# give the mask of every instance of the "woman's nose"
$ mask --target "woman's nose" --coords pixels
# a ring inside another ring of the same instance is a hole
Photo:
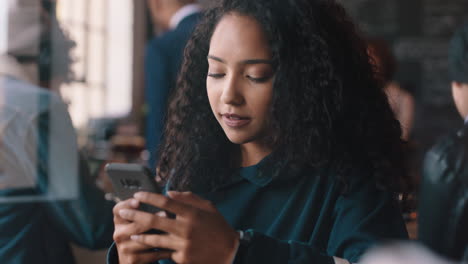
[[[241,82],[237,77],[233,76],[231,76],[231,77],[227,79],[224,85],[223,90],[221,97],[221,101],[226,104],[236,105],[240,105],[244,103],[244,98],[241,91],[242,91],[241,86]]]

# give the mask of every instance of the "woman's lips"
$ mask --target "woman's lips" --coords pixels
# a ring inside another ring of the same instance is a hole
[[[242,117],[238,115],[232,114],[223,114],[222,117],[224,123],[228,126],[234,128],[239,128],[245,126],[249,123],[250,123],[251,119],[246,117]]]

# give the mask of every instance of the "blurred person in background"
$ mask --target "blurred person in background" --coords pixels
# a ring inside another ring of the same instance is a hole
[[[401,196],[400,204],[402,207],[406,220],[415,220],[416,216],[415,209],[416,206],[414,188],[414,183],[419,182],[419,175],[420,165],[415,160],[417,152],[416,146],[410,138],[414,122],[415,110],[415,104],[413,96],[398,83],[394,80],[394,76],[397,69],[397,62],[389,45],[385,40],[377,38],[372,38],[367,40],[368,44],[368,52],[371,59],[371,63],[374,67],[375,76],[382,86],[387,96],[391,108],[400,124],[402,132],[402,139],[408,143],[406,147],[408,154],[407,166],[412,179],[410,188],[411,192],[406,193]],[[415,236],[416,232],[409,234]]]
[[[376,248],[370,251],[363,256],[361,264],[444,264],[467,263],[468,257],[468,133],[468,22],[455,32],[449,47],[449,70],[451,82],[452,95],[457,109],[464,121],[463,127],[458,131],[444,137],[437,142],[427,153],[424,161],[422,183],[420,189],[419,209],[418,242],[407,243],[403,242]]]
[[[168,98],[171,90],[175,85],[181,62],[184,48],[200,16],[201,7],[197,5],[195,0],[148,0],[148,4],[153,21],[161,34],[153,38],[147,45],[145,57],[145,90],[146,120],[146,146],[150,154],[149,161],[149,166],[154,169],[156,160],[155,157],[162,137]]]
[[[8,36],[0,51],[0,239],[0,263],[75,263],[69,243],[72,242],[90,249],[107,248],[112,240],[112,202],[104,200],[104,193],[97,189],[93,180],[89,175],[88,167],[79,155],[75,132],[65,104],[57,94],[43,87],[58,87],[60,83],[69,79],[71,59],[69,53],[74,44],[61,29],[55,17],[54,2],[42,0],[24,1],[8,0],[4,4],[2,11],[8,12],[6,21],[8,32]]]
[[[394,75],[396,71],[396,61],[388,44],[383,39],[372,39],[368,41],[369,43],[368,50],[375,68],[377,76],[384,86],[385,92],[387,95],[390,105],[402,127],[402,139],[408,141],[410,137],[413,125],[415,108],[413,96],[399,85],[394,79]]]
[[[367,249],[387,239],[406,239],[407,235],[395,193],[402,190],[408,177],[404,163],[405,155],[400,127],[384,93],[374,76],[367,51],[367,46],[342,6],[335,1],[285,0],[222,0],[206,12],[187,45],[179,79],[169,106],[167,122],[158,161],[157,172],[166,185],[167,195],[139,192],[131,199],[118,203],[114,208],[115,242],[108,255],[108,263],[314,263],[327,264],[356,262]],[[140,203],[147,203],[175,214],[175,219],[135,210]],[[152,229],[161,230],[164,234],[144,233]]]
[[[468,127],[468,22],[456,31],[450,43],[449,52],[449,69],[452,93],[457,110],[464,121],[463,127],[459,130],[440,139],[426,154],[423,167],[422,184],[420,190],[419,213],[419,239],[436,252],[451,259],[468,261]]]

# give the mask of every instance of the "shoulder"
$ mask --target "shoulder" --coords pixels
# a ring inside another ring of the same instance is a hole
[[[64,104],[58,95],[53,92],[47,90],[29,83],[11,78],[5,78],[0,85],[0,90],[6,100],[0,104],[2,108],[6,107],[14,109],[18,112],[31,115],[38,114],[52,110],[58,107],[63,109]]]
[[[456,153],[462,149],[466,143],[468,138],[466,134],[461,134],[459,130],[458,132],[453,132],[442,137],[438,139],[435,145],[428,151],[425,158],[431,161],[438,161],[446,159],[452,155],[452,154]]]
[[[374,175],[374,171],[370,165],[367,165],[362,162],[354,162],[354,163],[340,169],[336,166],[331,165],[321,169],[313,176],[321,178],[317,182],[325,192],[325,190],[332,193],[341,199],[354,199],[351,197],[361,196],[366,197],[379,195],[382,193],[391,193],[379,185]]]
[[[430,177],[434,180],[440,180],[439,177],[444,177],[444,175],[450,176],[450,174],[444,173],[450,170],[457,170],[461,164],[468,161],[468,134],[466,133],[467,127],[466,125],[461,131],[451,133],[439,139],[435,145],[426,153],[424,161],[424,173],[426,177]]]
[[[155,52],[163,54],[174,50],[182,50],[189,38],[195,27],[198,22],[201,16],[200,12],[189,16],[183,19],[178,26],[174,29],[161,34],[161,35],[155,37],[148,43],[147,48],[147,52]]]
[[[399,83],[395,81],[391,81],[387,86],[386,91],[387,95],[395,99],[397,99],[401,101],[410,102],[412,103],[413,101],[413,97],[407,90],[403,89]]]
[[[344,193],[355,192],[359,192],[361,188],[377,187],[377,182],[374,176],[374,171],[369,163],[368,165],[363,161],[355,161],[348,164],[339,172],[335,172],[333,176],[334,180],[340,182],[340,185],[344,187]]]
[[[154,39],[154,45],[161,47],[170,47],[185,46],[185,45],[199,20],[200,14],[193,14],[183,19],[178,26],[174,29],[166,32]]]
[[[181,54],[185,45],[185,41],[181,37],[181,35],[173,31],[163,33],[163,34],[155,37],[148,42],[146,46],[146,52],[147,56],[154,58],[158,58],[163,60],[167,60],[172,56],[177,53]]]
[[[201,13],[197,13],[190,15],[183,19],[175,31],[185,34],[190,34],[194,29],[200,20],[202,15]]]

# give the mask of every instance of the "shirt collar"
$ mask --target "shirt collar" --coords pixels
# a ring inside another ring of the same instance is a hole
[[[273,175],[264,169],[260,168],[264,167],[259,164],[247,167],[240,168],[240,172],[243,177],[244,178],[250,182],[261,187],[263,187],[267,185],[272,181],[273,177]]]
[[[16,60],[16,59],[8,55],[2,54],[0,54],[0,75],[5,75],[13,78],[19,80],[27,82],[31,82],[31,78],[25,73],[22,67]]]
[[[292,179],[300,174],[300,170],[291,166],[285,166],[284,162],[277,158],[277,154],[272,153],[266,157],[257,164],[252,166],[240,168],[239,172],[243,178],[256,185],[260,187],[266,186],[273,181],[281,179]]]
[[[245,167],[241,167],[233,170],[231,175],[225,183],[215,188],[216,189],[221,189],[241,181],[246,180],[260,187],[263,187],[267,185],[274,179],[275,173],[275,169],[277,169],[278,164],[274,165],[271,161],[271,153],[258,163],[254,165]]]
[[[466,116],[464,122],[466,124],[468,124],[468,116]]]
[[[171,30],[176,28],[180,23],[183,19],[193,14],[200,12],[201,10],[200,6],[196,4],[188,4],[179,9],[171,18],[170,22],[169,23],[169,27]]]

